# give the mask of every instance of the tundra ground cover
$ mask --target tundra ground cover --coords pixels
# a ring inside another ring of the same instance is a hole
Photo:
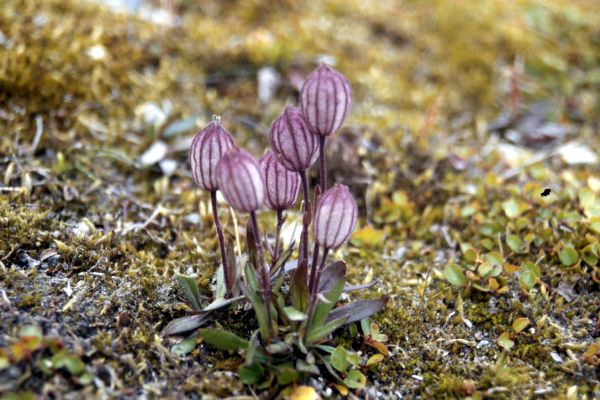
[[[8,1],[0,11],[0,160],[2,185],[0,197],[0,393],[44,393],[61,397],[89,395],[243,395],[251,393],[235,373],[242,358],[223,354],[198,341],[186,355],[184,345],[160,335],[166,323],[189,312],[174,275],[197,273],[202,301],[210,302],[210,281],[220,257],[212,225],[209,196],[194,187],[185,157],[195,131],[219,113],[237,139],[258,157],[268,142],[269,124],[286,104],[295,102],[301,79],[315,67],[317,56],[327,56],[352,82],[355,102],[344,128],[330,145],[330,180],[348,184],[358,200],[361,217],[350,244],[338,255],[348,263],[348,280],[355,285],[377,281],[372,296],[389,295],[388,307],[375,320],[391,353],[367,373],[369,384],[383,396],[593,397],[598,391],[598,258],[600,175],[598,156],[600,26],[598,5],[584,1],[445,2],[378,2],[377,8],[360,1],[311,3],[297,2],[174,2],[165,23],[156,23],[158,3],[135,16],[93,3]],[[244,333],[243,319],[232,313],[221,318],[219,324]],[[230,214],[222,213],[229,227],[234,222]],[[323,381],[311,384],[326,392]],[[260,224],[274,224],[259,214]]]

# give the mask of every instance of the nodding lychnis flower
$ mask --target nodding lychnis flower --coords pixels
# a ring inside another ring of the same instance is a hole
[[[264,181],[266,194],[265,199],[265,204],[270,210],[282,211],[292,207],[295,203],[299,194],[300,184],[300,177],[298,173],[287,169],[273,152],[269,150],[263,157],[260,162],[260,166],[263,180]]]
[[[312,165],[316,158],[318,147],[318,138],[309,128],[300,110],[297,107],[287,106],[284,110],[281,115],[276,118],[272,125],[269,139],[274,151],[278,156],[283,165],[288,169],[294,171],[303,171],[307,169]]]
[[[314,224],[314,234],[316,242],[322,247],[326,249],[337,249],[344,245],[350,238],[355,226],[358,212],[356,202],[346,185],[336,184],[319,197],[316,208]]]
[[[265,196],[265,189],[258,161],[251,155],[244,150],[234,149],[223,156],[217,165],[217,171],[216,175],[218,186],[226,200],[233,209],[239,212],[245,212],[249,213],[254,212],[260,208],[263,204]]]
[[[268,342],[272,332],[270,290],[270,275],[269,268],[265,263],[262,241],[256,216],[256,212],[263,204],[265,197],[265,189],[259,163],[252,155],[241,149],[234,149],[223,156],[217,167],[217,180],[219,187],[230,206],[237,211],[251,214],[249,227],[252,232],[256,248],[257,258],[255,268],[260,272],[263,296],[263,302],[265,306],[265,314],[267,318],[268,332],[262,338]]]
[[[325,64],[321,64],[318,68],[308,75],[301,90],[300,97],[300,106],[303,115],[312,131],[322,136],[328,136],[337,131],[342,125],[346,117],[350,106],[352,95],[352,89],[347,79],[342,74]]]
[[[216,177],[216,166],[222,156],[236,146],[232,136],[221,124],[219,119],[215,118],[208,126],[197,133],[193,140],[189,154],[189,160],[194,181],[203,189],[209,191],[214,191],[218,189]]]

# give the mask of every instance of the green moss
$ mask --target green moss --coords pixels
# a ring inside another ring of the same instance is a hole
[[[39,207],[29,208],[12,200],[7,196],[0,196],[0,258],[4,258],[10,253],[14,252],[19,249],[40,249],[52,239],[49,233],[53,230],[54,225],[53,221],[48,216],[48,212]]]

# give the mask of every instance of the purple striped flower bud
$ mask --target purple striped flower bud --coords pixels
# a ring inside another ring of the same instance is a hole
[[[265,196],[265,189],[258,161],[251,155],[245,151],[240,149],[233,149],[224,155],[216,166],[216,179],[219,187],[229,205],[239,212],[253,212],[259,209],[263,204]]]
[[[352,95],[352,90],[348,81],[342,74],[325,64],[321,64],[318,68],[308,75],[301,90],[300,97],[300,106],[303,114],[311,130],[322,136],[327,136],[337,131],[342,125],[345,119],[350,106]]]
[[[218,186],[215,173],[217,164],[220,160],[222,156],[235,146],[232,135],[222,126],[218,117],[215,117],[211,123],[194,137],[189,153],[189,161],[191,168],[194,181],[202,188],[208,191],[218,190]]]
[[[284,166],[288,169],[294,171],[302,171],[308,169],[316,159],[318,146],[318,138],[309,128],[300,110],[291,106],[287,106],[279,117],[273,122],[270,133],[270,142],[275,152]]]
[[[291,207],[295,203],[299,193],[300,184],[300,180],[298,172],[289,170],[282,164],[274,153],[269,150],[263,157],[260,162],[262,176],[265,186],[266,195],[265,200],[265,204],[269,209],[282,211]]]
[[[320,196],[317,202],[314,225],[314,233],[316,242],[321,246],[328,249],[337,249],[344,245],[350,238],[356,223],[358,211],[356,202],[346,185],[336,184]]]

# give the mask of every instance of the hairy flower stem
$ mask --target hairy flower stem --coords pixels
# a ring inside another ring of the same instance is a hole
[[[264,339],[270,342],[270,337],[272,334],[272,323],[270,299],[270,276],[269,269],[265,263],[264,251],[261,240],[255,211],[251,212],[250,215],[255,238],[259,266],[260,270],[263,295],[263,301],[265,306],[269,333],[269,337]]]
[[[282,226],[284,222],[283,214],[283,210],[277,210],[277,225],[276,232],[275,243],[272,260],[271,267],[274,267],[279,258],[280,246],[280,239]]]
[[[327,176],[326,159],[325,144],[326,136],[320,136],[319,149],[320,173],[320,184],[321,192],[325,192],[327,189]]]
[[[309,228],[311,221],[311,207],[309,190],[308,186],[308,182],[305,169],[299,172],[301,178],[303,190],[304,202],[304,206],[303,227],[301,235],[301,253],[298,261],[298,265],[305,261],[308,262],[308,234]]]
[[[216,190],[210,191],[211,199],[211,204],[213,213],[213,217],[215,226],[217,233],[220,249],[223,266],[223,271],[224,279],[226,290],[226,298],[233,298],[233,288],[234,282],[230,282],[230,277],[229,268],[227,263],[224,236],[218,213],[217,199]],[[231,266],[234,268],[236,266]]]
[[[309,287],[309,290],[312,294],[312,290],[316,276],[318,267],[319,247],[317,242],[315,241],[313,253],[313,258],[311,268]]]

